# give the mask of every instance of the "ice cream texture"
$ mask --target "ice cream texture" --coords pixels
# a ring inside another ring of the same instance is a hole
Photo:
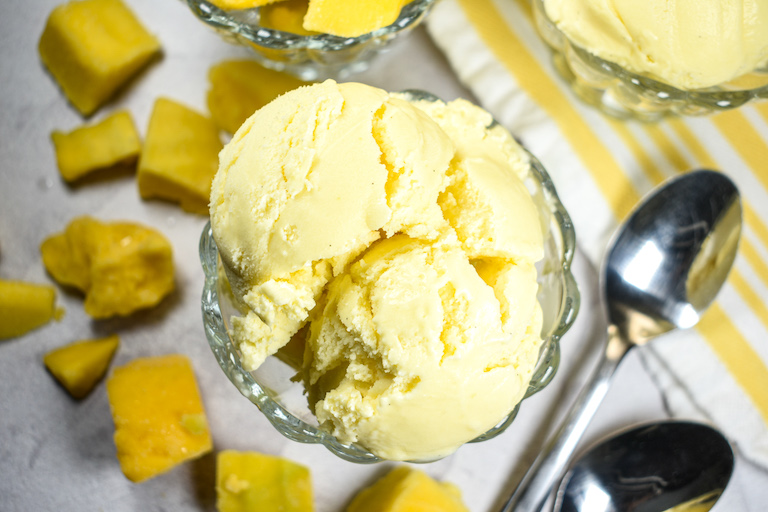
[[[686,90],[710,87],[730,81],[752,71],[768,62],[768,0],[651,0],[647,3],[633,0],[543,0],[547,15],[574,43],[601,58],[616,63],[630,71],[648,74],[678,88]]]
[[[320,424],[344,443],[357,442],[380,457],[392,460],[427,460],[444,456],[496,425],[522,400],[539,355],[542,318],[534,263],[543,257],[542,229],[536,208],[523,180],[531,169],[527,154],[487,112],[462,99],[450,102],[419,100],[356,83],[328,81],[292,90],[251,115],[222,151],[211,195],[211,223],[224,271],[243,315],[232,317],[231,334],[246,369],[252,370],[296,336],[305,341],[302,374],[310,405]]]

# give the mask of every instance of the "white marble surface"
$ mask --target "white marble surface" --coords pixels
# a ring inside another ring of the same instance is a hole
[[[157,227],[173,242],[179,290],[155,309],[126,319],[94,322],[83,313],[81,298],[60,292],[58,300],[67,310],[65,317],[25,336],[0,343],[0,509],[11,511],[44,510],[89,511],[215,510],[214,455],[208,455],[141,484],[131,484],[118,469],[112,437],[113,427],[103,383],[84,401],[72,401],[44,369],[40,358],[49,350],[74,340],[115,332],[120,333],[122,345],[113,364],[120,365],[136,357],[181,352],[192,358],[207,410],[216,450],[233,448],[284,455],[311,467],[317,512],[341,511],[356,491],[387,471],[389,465],[360,466],[340,460],[321,447],[296,444],[277,434],[259,411],[228,382],[209,351],[202,328],[199,304],[203,275],[197,257],[197,241],[205,219],[186,214],[171,204],[140,201],[132,175],[70,188],[59,179],[49,135],[53,129],[69,130],[84,122],[63,97],[39,61],[36,45],[49,11],[59,2],[54,0],[11,1],[6,7],[0,20],[0,191],[0,278],[50,282],[41,264],[38,246],[44,237],[60,230],[76,215],[90,214],[103,219],[129,219]],[[457,484],[472,512],[495,511],[522,476],[557,420],[562,416],[598,356],[598,342],[604,328],[595,290],[596,270],[579,254],[574,268],[583,294],[581,313],[573,329],[562,339],[562,365],[550,387],[525,402],[514,424],[495,440],[467,446],[440,462],[419,466],[434,476]],[[127,0],[130,6],[162,43],[165,54],[93,119],[125,106],[143,134],[154,99],[163,95],[204,111],[208,66],[225,58],[248,55],[245,49],[228,45],[190,14],[178,0]],[[417,30],[375,61],[372,69],[353,79],[392,90],[420,87],[446,99],[472,96],[458,82],[422,28]],[[621,366],[607,398],[584,439],[584,445],[616,429],[667,416],[660,395],[642,367],[641,353],[631,353]],[[733,481],[716,511],[762,510],[768,499],[768,478],[740,460]]]

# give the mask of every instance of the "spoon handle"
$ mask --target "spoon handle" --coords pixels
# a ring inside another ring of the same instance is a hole
[[[549,440],[503,508],[502,512],[522,511],[529,512],[536,512],[540,511],[555,485],[560,479],[581,438],[607,392],[612,377],[621,360],[632,345],[623,340],[616,334],[610,334],[602,359],[569,411],[558,430]]]

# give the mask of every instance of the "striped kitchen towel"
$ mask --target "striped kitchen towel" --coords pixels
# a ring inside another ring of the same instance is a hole
[[[549,49],[538,36],[528,0],[440,0],[426,22],[429,33],[447,57],[460,80],[473,91],[479,102],[530,149],[549,171],[574,222],[580,249],[597,265],[601,259],[607,242],[614,229],[646,192],[670,176],[696,168],[718,169],[729,175],[741,190],[744,221],[739,253],[729,279],[717,299],[695,328],[669,335],[663,343],[652,343],[641,351],[649,369],[661,389],[673,415],[709,421],[722,430],[745,457],[768,468],[768,262],[768,102],[750,104],[743,108],[706,117],[672,118],[653,124],[613,120],[579,101],[553,68]]]

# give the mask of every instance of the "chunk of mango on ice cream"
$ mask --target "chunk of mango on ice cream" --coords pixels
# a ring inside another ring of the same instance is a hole
[[[80,127],[68,132],[54,131],[51,136],[55,149],[58,168],[63,179],[69,182],[73,182],[95,171],[114,167],[120,164],[130,165],[138,159],[141,149],[141,142],[129,111],[119,111],[94,124]]]
[[[60,284],[77,288],[85,293],[84,311],[95,318],[105,318],[117,315],[125,316],[138,310],[156,305],[175,288],[171,244],[161,233],[135,223],[121,222],[103,223],[91,217],[83,216],[73,220],[64,231],[47,238],[41,245],[43,263],[50,274]]]
[[[119,345],[119,338],[116,334],[102,338],[82,340],[57,348],[45,354],[43,361],[45,366],[61,385],[75,398],[82,398],[88,395],[105,374],[114,355]]]
[[[213,449],[206,416],[190,360],[182,355],[169,355],[136,359],[123,366],[116,368],[107,382],[107,390],[115,428],[114,439],[121,468],[126,477],[133,482],[140,482],[167,471],[188,460],[201,456]]]
[[[304,28],[303,23],[308,10],[309,4],[309,0],[282,0],[263,6],[260,10],[260,24],[266,28],[277,30],[300,35],[316,35],[320,32],[311,31]]]
[[[216,489],[217,495],[217,508],[219,512],[249,512],[254,511],[273,512],[309,512],[313,511],[311,478],[309,469],[304,466],[283,458],[254,452],[240,452],[232,450],[226,450],[219,453],[217,457]]]
[[[195,213],[207,214],[211,182],[218,166],[218,154],[222,147],[218,127],[211,119],[181,104],[166,98],[157,98],[151,116],[138,166],[137,179],[140,194],[143,199],[156,198],[179,203],[184,210]]]
[[[72,104],[84,115],[90,115],[109,99],[113,94],[152,59],[160,50],[160,42],[147,31],[129,8],[120,0],[75,0],[58,6],[51,12],[39,41],[38,48],[41,59]]]
[[[346,37],[356,37],[389,25],[396,22],[404,0],[310,0],[308,10],[303,23],[304,29]]]
[[[313,35],[322,33],[345,37],[356,37],[390,25],[396,21],[403,6],[411,0],[245,0],[210,0],[213,4],[225,10],[246,9],[260,7],[260,23],[265,27],[303,35]]]
[[[57,312],[55,305],[55,287],[25,282],[21,281],[0,280],[0,340],[20,336],[47,323],[57,316]]]

